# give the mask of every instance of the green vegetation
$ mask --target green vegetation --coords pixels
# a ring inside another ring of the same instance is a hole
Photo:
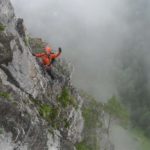
[[[85,100],[83,106],[82,110],[82,114],[84,119],[84,129],[83,134],[84,138],[82,142],[77,144],[76,146],[77,150],[99,150],[100,148],[100,136],[98,132],[101,127],[102,129],[103,124],[102,121],[101,114],[103,110],[103,107],[101,103],[96,101],[93,97],[90,96],[85,93],[83,93],[81,94],[84,100]]]
[[[47,121],[54,127],[56,127],[55,121],[58,115],[58,110],[60,110],[55,107],[53,107],[49,105],[45,104],[41,104],[39,108],[39,112],[42,117]]]
[[[2,97],[6,99],[9,99],[10,98],[10,94],[6,92],[0,92],[0,97]]]
[[[31,97],[32,102],[36,105],[38,110],[41,117],[49,123],[47,124],[50,124],[53,128],[57,128],[58,127],[56,123],[57,123],[56,120],[57,118],[58,120],[58,114],[60,110],[61,109],[55,106],[52,107],[50,104],[42,104],[39,100],[33,99]]]
[[[4,31],[6,27],[5,25],[4,27],[4,25],[0,23],[0,32]]]
[[[150,138],[146,137],[144,131],[138,128],[134,129],[132,129],[130,130],[132,135],[132,137],[133,135],[135,139],[139,142],[141,146],[140,149],[145,150],[149,150],[150,148]]]
[[[113,116],[122,120],[123,121],[127,121],[129,116],[128,117],[128,112],[123,105],[119,102],[115,96],[112,96],[104,106],[105,111],[112,116]]]
[[[83,110],[84,126],[86,134],[85,134],[86,136],[84,138],[84,143],[83,141],[80,145],[81,148],[86,148],[88,150],[99,150],[100,145],[99,144],[100,139],[98,139],[97,130],[102,127],[102,124],[100,116],[101,116],[102,106],[101,104],[97,102],[96,102],[93,98],[91,102],[89,102],[88,107],[84,107]]]
[[[75,107],[77,106],[75,99],[71,94],[68,88],[64,87],[66,88],[63,88],[63,89],[60,96],[59,95],[58,100],[63,107],[67,107],[67,106],[71,105]]]
[[[31,98],[32,102],[36,105],[40,115],[43,119],[47,121],[49,125],[51,125],[54,129],[58,129],[59,130],[61,128],[68,128],[70,125],[70,123],[67,117],[66,113],[66,109],[65,109],[66,107],[72,105],[70,106],[76,107],[77,103],[76,105],[75,100],[68,89],[68,88],[64,87],[62,91],[60,96],[58,98],[58,102],[55,106],[50,104],[43,104],[41,101],[37,100]]]
[[[119,119],[121,121],[125,123],[128,121],[128,113],[127,111],[123,106],[116,98],[115,96],[112,96],[104,106],[104,110],[108,113],[109,117],[109,119],[107,131],[109,135],[109,131],[111,123],[113,118]]]
[[[85,127],[88,128],[92,128],[101,127],[102,125],[102,123],[99,118],[100,117],[99,115],[101,114],[101,110],[102,110],[101,104],[97,104],[99,103],[95,101],[91,101],[90,105],[91,106],[83,109],[83,114],[82,112],[84,119],[85,123]]]
[[[82,112],[84,120],[84,126],[83,137],[84,137],[82,142],[78,143],[76,146],[77,150],[99,150],[100,148],[100,146],[101,134],[98,132],[105,128],[103,124],[104,114],[105,111],[108,116],[109,120],[109,124],[107,128],[107,132],[109,136],[109,130],[111,126],[111,122],[115,119],[117,119],[122,123],[123,121],[124,125],[128,120],[128,113],[126,109],[123,106],[117,99],[115,96],[112,96],[105,105],[101,103],[96,101],[93,97],[88,95],[85,93],[81,93],[81,94],[85,101],[83,105]]]
[[[41,116],[47,120],[52,120],[56,117],[54,116],[57,116],[57,111],[49,105],[45,104],[42,104],[39,109],[39,112]]]
[[[149,84],[149,76],[147,63],[145,60],[145,55],[142,54],[142,50],[138,49],[129,49],[129,47],[128,46],[128,50],[123,51],[121,54],[121,58],[118,71],[117,74],[116,80],[119,96],[122,102],[129,110],[130,115],[130,119],[134,127],[141,128],[148,137],[150,137],[150,103]]]
[[[24,40],[25,45],[28,46],[29,44],[29,40],[27,36],[28,35],[26,35],[23,40]]]
[[[29,37],[28,40],[29,44],[31,47],[34,53],[38,53],[43,52],[43,48],[48,44],[45,42],[40,38],[33,38]]]
[[[88,144],[87,146],[86,144],[83,140],[83,142],[81,142],[77,144],[76,145],[76,149],[79,150],[91,150],[88,148]]]

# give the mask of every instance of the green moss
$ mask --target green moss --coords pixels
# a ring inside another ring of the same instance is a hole
[[[47,119],[50,115],[52,111],[52,108],[48,105],[44,104],[40,106],[39,111],[40,115],[44,118]]]
[[[83,140],[83,142],[81,142],[77,144],[76,145],[76,149],[79,150],[92,150],[88,148],[88,144],[87,146],[86,144]]]
[[[63,107],[66,107],[70,105],[74,106],[76,109],[77,105],[77,104],[74,97],[71,95],[69,89],[65,87],[65,89],[64,87],[61,94],[58,98],[58,100]]]
[[[38,100],[31,98],[30,98],[33,103],[35,104],[38,109],[40,116],[50,124],[53,128],[57,129],[58,127],[57,123],[56,125],[56,120],[58,116],[59,111],[59,107],[53,106],[53,107],[49,104],[43,104]]]
[[[10,99],[10,94],[6,92],[0,92],[0,97],[2,97],[6,99]]]
[[[50,106],[51,105],[43,104],[39,107],[39,112],[41,116],[49,122],[52,123],[56,118],[58,114],[58,109]]]
[[[4,25],[0,23],[0,32],[4,31],[6,26],[4,26]]]
[[[66,88],[64,89],[63,89],[61,94],[59,98],[58,96],[58,102],[56,106],[52,106],[51,104],[44,104],[40,101],[32,98],[30,98],[31,100],[37,108],[41,117],[46,121],[47,121],[50,126],[55,129],[59,130],[61,128],[69,128],[70,124],[69,120],[68,120],[67,116],[63,115],[64,114],[66,113],[64,108],[68,106],[68,105],[72,105],[75,106],[75,101],[71,95],[68,89]]]

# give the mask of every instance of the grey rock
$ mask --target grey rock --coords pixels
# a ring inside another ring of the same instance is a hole
[[[46,73],[44,74],[36,59],[32,56],[31,51],[32,51],[28,43],[25,42],[26,36],[26,31],[23,30],[23,24],[19,24],[19,29],[18,27],[18,23],[15,17],[13,8],[9,0],[0,0],[0,23],[6,26],[6,29],[0,33],[0,102],[0,126],[4,131],[0,137],[0,146],[7,145],[10,149],[17,150],[51,150],[53,149],[58,150],[62,149],[67,150],[75,149],[74,144],[81,140],[81,134],[83,127],[83,119],[81,113],[82,100],[77,90],[73,86],[71,82],[71,75],[72,69],[71,65],[64,60],[58,60],[52,69],[54,73],[55,77],[54,81]],[[40,108],[42,104],[60,107],[60,114],[56,120],[60,126],[56,129],[52,126],[53,122],[50,122],[40,114]],[[76,109],[71,105],[65,108],[62,107],[58,101],[58,96],[60,96],[64,87],[68,88],[71,94],[75,98],[78,108]],[[69,122],[69,126],[65,127],[64,123],[60,122],[64,119]]]
[[[13,39],[12,35],[9,35],[3,32],[0,32],[0,56],[1,60],[0,58],[0,64],[4,63],[2,64],[9,64],[7,63],[12,61],[13,53],[12,55],[11,44],[11,40]]]

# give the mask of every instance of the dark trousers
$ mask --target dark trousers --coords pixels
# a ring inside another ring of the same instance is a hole
[[[48,74],[51,78],[53,81],[55,78],[52,72],[51,67],[52,66],[48,67],[47,66],[46,70]]]

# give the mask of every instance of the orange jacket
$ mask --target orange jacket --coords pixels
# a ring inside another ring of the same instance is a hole
[[[54,60],[56,58],[62,53],[60,52],[56,53],[57,54],[53,53],[50,53],[50,56],[45,53],[39,53],[35,54],[35,56],[41,58],[42,60],[43,65],[50,65],[53,58]]]

